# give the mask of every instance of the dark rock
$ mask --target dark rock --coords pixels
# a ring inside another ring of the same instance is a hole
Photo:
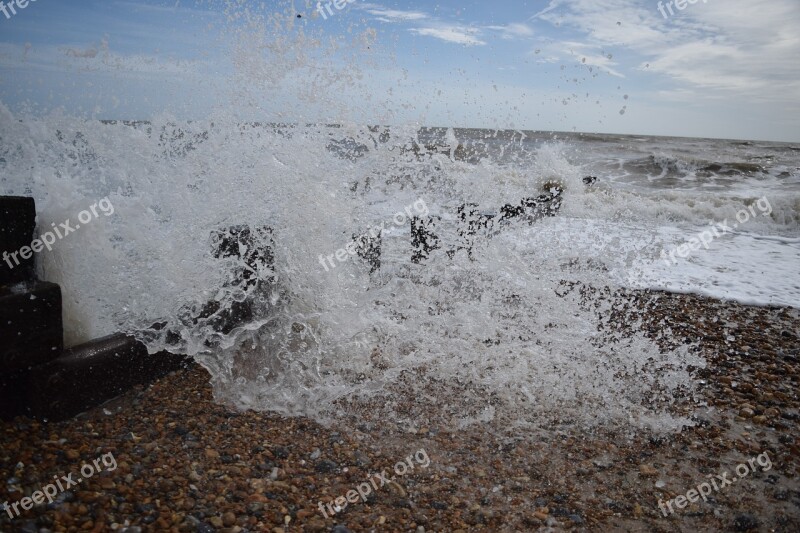
[[[277,458],[284,459],[285,459],[289,457],[289,451],[287,448],[283,447],[277,447],[272,450],[273,455]]]
[[[154,512],[156,510],[156,506],[153,504],[144,504],[134,503],[134,509],[137,513],[141,514],[150,513]]]
[[[411,509],[411,502],[407,499],[394,499],[392,502],[392,506],[400,508],[406,508]],[[370,494],[367,499],[367,502],[372,502],[376,500],[373,498],[374,494]]]
[[[759,521],[753,516],[748,514],[743,514],[736,517],[733,524],[735,530],[742,532],[757,529],[760,525]]]
[[[35,520],[25,520],[16,527],[18,527],[17,531],[21,533],[39,533],[39,528]]]
[[[571,514],[567,516],[567,518],[576,524],[583,524],[583,519],[580,515],[576,514]]]
[[[317,472],[324,473],[328,473],[333,472],[338,468],[338,464],[332,461],[326,460],[322,460],[316,464],[315,469]]]

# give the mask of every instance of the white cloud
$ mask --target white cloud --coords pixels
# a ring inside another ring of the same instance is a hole
[[[532,28],[526,24],[520,23],[512,23],[507,25],[500,25],[486,26],[487,29],[500,32],[502,38],[507,39],[521,38],[530,37],[534,35]]]
[[[616,77],[625,78],[625,76],[615,68],[619,65],[613,60],[613,56],[605,52],[601,47],[575,41],[562,41],[549,44],[536,49],[533,53],[535,56],[544,51],[546,55],[541,58],[543,62],[553,62],[562,61],[567,57],[574,62],[584,66],[590,69],[597,68],[598,70],[606,72]]]
[[[649,63],[648,71],[669,76],[681,87],[705,89],[764,100],[781,100],[793,105],[800,97],[800,36],[800,3],[796,0],[731,0],[691,4],[666,20],[653,3],[645,5],[636,0],[569,0],[552,0],[547,7],[533,17],[561,27],[570,27],[585,35],[585,47],[620,47],[629,49],[643,57],[642,65]],[[599,68],[609,68],[600,55],[587,58],[587,63],[594,60]]]
[[[390,9],[377,4],[364,4],[358,7],[373,16],[380,21],[390,23],[408,23],[413,26],[408,31],[414,34],[436,38],[451,43],[467,46],[479,46],[487,44],[482,38],[481,28],[467,26],[456,23],[445,22],[422,11],[409,11]],[[532,30],[524,24],[510,24],[506,26],[495,26],[487,28],[502,32],[504,38],[509,38],[513,36],[525,36],[532,35]]]
[[[478,29],[462,26],[452,26],[445,25],[434,27],[413,28],[408,31],[420,35],[434,37],[449,42],[469,46],[484,45],[487,43],[477,37],[480,33]]]
[[[105,72],[137,77],[158,74],[182,76],[197,74],[204,63],[199,61],[180,60],[156,55],[132,54],[121,54],[110,51],[107,40],[103,39],[99,45],[93,45],[85,48],[46,46],[24,46],[5,43],[0,44],[0,68],[23,68],[30,71],[55,72]]]
[[[420,11],[409,11],[390,9],[374,4],[365,4],[359,7],[368,13],[377,17],[378,20],[389,23],[402,22],[425,20],[430,18],[428,14]]]

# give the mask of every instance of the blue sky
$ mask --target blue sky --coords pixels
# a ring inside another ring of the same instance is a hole
[[[145,119],[166,115],[181,119],[202,119],[232,115],[244,120],[409,124],[758,139],[800,142],[800,0],[698,0],[663,16],[654,0],[592,0],[392,2],[354,1],[321,17],[315,1],[228,1],[36,0],[7,18],[0,12],[0,102],[17,115],[63,109],[64,113],[100,118]]]

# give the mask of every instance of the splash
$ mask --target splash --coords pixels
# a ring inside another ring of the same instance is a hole
[[[109,198],[116,215],[75,235],[69,246],[40,257],[41,276],[63,286],[65,325],[69,344],[121,330],[138,336],[152,352],[167,350],[191,355],[211,373],[217,400],[240,408],[266,410],[327,420],[389,416],[410,427],[432,421],[455,428],[480,422],[513,429],[564,423],[588,427],[604,424],[677,430],[690,421],[671,410],[672,397],[693,395],[692,369],[704,363],[685,348],[662,349],[640,332],[608,339],[610,299],[591,307],[575,292],[563,290],[565,281],[603,288],[616,286],[612,268],[627,261],[625,245],[598,247],[591,267],[574,268],[593,245],[585,214],[615,197],[586,187],[580,166],[569,163],[569,146],[558,142],[531,142],[525,133],[420,128],[417,124],[388,128],[363,126],[325,90],[358,89],[360,68],[338,48],[327,47],[296,24],[292,10],[266,18],[228,4],[236,89],[210,120],[186,122],[165,113],[142,122],[100,122],[53,112],[44,116],[17,116],[0,104],[0,159],[3,193],[33,195],[37,200],[42,228],[82,210],[87,199]],[[334,269],[323,269],[318,259],[350,245],[359,235],[422,200],[430,213],[388,227]],[[301,117],[291,125],[242,119],[261,107],[263,91],[284,99],[288,116]],[[331,110],[338,126],[305,125],[303,105]],[[374,32],[367,28],[354,39],[360,48],[374,45]],[[297,82],[310,72],[314,74],[299,92]]]

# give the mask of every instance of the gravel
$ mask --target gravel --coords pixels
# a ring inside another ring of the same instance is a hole
[[[624,431],[541,431],[524,435],[504,434],[478,426],[458,431],[435,427],[412,434],[385,420],[362,420],[355,424],[324,427],[306,418],[287,418],[269,413],[235,412],[214,402],[207,372],[198,366],[179,371],[69,421],[48,424],[22,418],[0,424],[0,501],[14,502],[106,453],[113,453],[118,468],[88,478],[49,504],[39,505],[12,520],[0,514],[0,531],[255,532],[325,531],[339,533],[369,531],[436,532],[570,530],[612,531],[800,530],[800,443],[798,399],[800,372],[800,315],[797,310],[751,307],[686,295],[631,293],[629,299],[646,317],[641,327],[656,339],[667,325],[685,342],[695,344],[710,364],[698,372],[707,406],[692,406],[697,424],[674,434],[661,435]],[[430,458],[430,467],[414,469],[333,516],[324,516],[317,507],[349,492],[369,477],[424,447]],[[665,518],[657,502],[676,498],[716,474],[734,471],[737,465],[766,451],[773,469],[756,471]]]

